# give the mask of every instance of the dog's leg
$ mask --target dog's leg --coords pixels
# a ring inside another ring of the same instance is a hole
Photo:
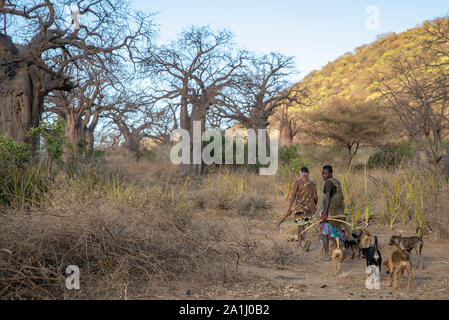
[[[398,286],[398,290],[401,290],[401,286],[403,278],[404,272],[404,270],[402,266],[401,267],[399,277]]]
[[[409,268],[407,269],[408,273],[408,283],[407,290],[411,289],[410,288],[412,276],[412,268]]]
[[[424,268],[424,263],[422,257],[422,250],[423,244],[422,241],[419,245],[419,251],[417,247],[416,251],[419,259],[417,266],[417,268],[420,262],[422,265],[422,269],[424,270],[425,266]]]
[[[334,269],[334,275],[337,275],[337,263],[335,255],[332,256],[332,261]]]
[[[340,274],[340,267],[341,269],[340,261],[339,257],[337,257],[337,274]]]
[[[341,272],[341,263],[343,260],[343,252],[342,250],[341,255],[339,261],[339,270],[338,270],[340,274]]]
[[[390,275],[390,280],[389,287],[391,287],[393,283],[393,278],[394,270],[394,266],[391,271],[390,269],[390,273],[389,271]]]
[[[396,290],[398,287],[398,275],[399,271],[400,271],[398,267],[396,267],[395,270],[393,282],[394,282],[394,285],[393,285]]]

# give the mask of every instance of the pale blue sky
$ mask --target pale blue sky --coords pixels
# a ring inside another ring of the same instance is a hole
[[[343,0],[333,1],[317,0],[313,1],[291,0],[230,0],[226,1],[200,0],[133,0],[133,7],[150,12],[160,12],[155,18],[155,23],[159,25],[161,38],[165,40],[175,38],[182,28],[191,25],[210,25],[217,28],[227,28],[235,33],[237,43],[246,49],[260,53],[264,52],[277,51],[287,55],[295,56],[300,78],[360,45],[374,41],[377,34],[393,31],[397,33],[416,26],[424,21],[449,13],[449,1],[445,0],[401,0],[369,1]],[[368,29],[365,24],[370,15],[365,10],[370,4],[379,7],[379,29]]]

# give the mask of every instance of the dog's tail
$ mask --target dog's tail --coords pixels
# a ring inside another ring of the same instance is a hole
[[[337,247],[338,249],[342,249],[340,247],[340,241],[338,237],[336,237]]]
[[[377,238],[377,236],[374,236],[375,240],[374,244],[374,248],[375,252],[378,250],[377,241],[378,243]]]
[[[417,229],[416,228],[416,232],[418,236],[418,237],[422,238],[423,234],[423,230],[419,225]]]

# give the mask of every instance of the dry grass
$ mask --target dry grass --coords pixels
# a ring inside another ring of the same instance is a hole
[[[78,299],[158,297],[164,289],[159,284],[166,282],[192,281],[198,289],[234,284],[242,280],[236,269],[239,263],[278,268],[296,265],[299,253],[286,243],[278,243],[269,236],[274,230],[276,217],[285,212],[287,205],[286,193],[289,185],[279,176],[260,176],[244,171],[230,171],[222,169],[201,178],[179,177],[177,168],[168,161],[168,148],[160,150],[152,161],[142,160],[136,164],[129,156],[118,154],[108,155],[106,164],[99,168],[86,168],[70,177],[62,172],[53,179],[46,193],[39,197],[40,203],[26,210],[6,208],[0,214],[0,249],[7,249],[0,252],[0,299]],[[438,182],[430,176],[416,170],[404,169],[398,173],[382,170],[342,173],[336,168],[336,177],[344,183],[348,212],[355,223],[362,220],[375,221],[387,224],[401,223],[427,226],[426,230],[442,237],[448,237],[449,213],[449,188],[446,182]],[[65,285],[65,267],[76,264],[81,270],[81,290],[66,290]],[[321,193],[323,185],[319,167],[314,167],[310,174]],[[397,207],[387,206],[386,198]]]

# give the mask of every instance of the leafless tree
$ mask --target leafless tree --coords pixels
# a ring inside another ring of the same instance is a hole
[[[115,105],[106,115],[115,125],[121,134],[124,140],[126,149],[129,151],[139,160],[142,155],[141,146],[142,139],[151,139],[157,141],[165,140],[164,134],[171,119],[165,108],[158,108],[157,103],[135,95],[133,98],[130,97]]]
[[[301,95],[291,87],[288,77],[295,72],[293,58],[284,56],[278,53],[271,53],[260,57],[254,57],[248,60],[244,70],[236,77],[232,87],[221,95],[218,108],[220,113],[225,117],[240,122],[245,128],[262,129],[266,129],[269,124],[268,119],[278,107],[286,103],[299,102],[295,99]]]
[[[447,64],[442,61],[440,56],[434,54],[437,44],[433,44],[432,51],[424,47],[421,51],[409,56],[395,56],[389,57],[388,70],[378,75],[376,79],[378,84],[377,88],[383,102],[398,118],[412,140],[425,152],[428,161],[439,173],[444,150],[442,146],[442,140],[449,135],[449,79],[447,71]]]
[[[157,76],[159,80],[159,97],[171,100],[179,105],[180,111],[180,128],[189,130],[192,137],[193,121],[199,121],[201,125],[201,132],[203,132],[206,124],[206,119],[211,107],[216,103],[216,99],[224,89],[232,83],[232,78],[242,65],[245,58],[245,53],[240,51],[236,53],[232,42],[233,34],[227,30],[215,32],[210,27],[192,27],[183,31],[178,39],[165,46],[151,47],[146,55],[142,60],[143,65],[150,76]],[[181,166],[183,172],[200,174],[205,172],[205,164]],[[194,146],[191,145],[191,152]]]
[[[0,0],[0,13],[5,21],[11,21],[15,23],[5,24],[0,39],[0,132],[9,135],[17,141],[36,145],[37,140],[31,141],[26,134],[27,130],[38,125],[42,115],[44,99],[52,90],[69,91],[77,85],[70,80],[70,75],[65,72],[70,64],[76,65],[82,59],[95,58],[98,63],[105,65],[121,57],[124,48],[131,54],[136,40],[152,31],[151,24],[147,16],[132,13],[125,0],[91,1],[72,1],[36,0],[22,1],[19,5],[14,1]],[[71,16],[67,9],[69,5],[76,5],[79,10],[72,15],[71,25],[66,22]]]
[[[83,140],[87,142],[90,149],[93,150],[94,140],[94,131],[100,119],[101,114],[113,106],[118,101],[112,101],[108,99],[107,88],[112,86],[103,75],[104,70],[100,69],[96,69],[86,66],[83,73],[85,77],[76,77],[76,81],[77,85],[69,92],[57,91],[49,94],[45,99],[45,111],[57,114],[59,118],[65,120],[66,128],[66,135],[68,140],[73,146],[77,145],[79,141]]]
[[[444,17],[440,18],[430,21],[424,23],[424,27],[427,35],[430,36],[424,43],[424,47],[432,52],[434,56],[438,58],[433,61],[433,65],[443,65],[448,66],[449,64],[449,15]]]

